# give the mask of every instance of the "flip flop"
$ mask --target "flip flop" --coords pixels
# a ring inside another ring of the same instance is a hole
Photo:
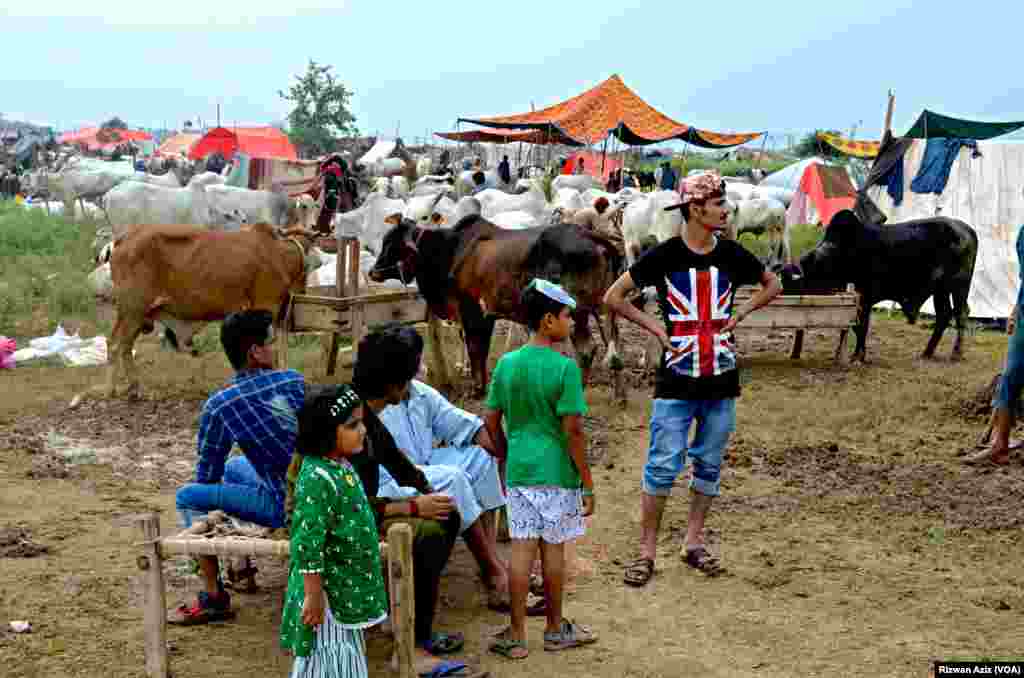
[[[465,641],[463,633],[443,633],[439,632],[433,634],[431,638],[423,644],[423,648],[432,655],[439,655],[450,654],[458,652],[464,647]]]
[[[529,656],[529,651],[525,642],[515,640],[509,637],[509,629],[507,628],[498,633],[489,641],[488,646],[489,651],[511,660],[519,660],[524,659]]]
[[[434,666],[430,671],[417,673],[422,678],[443,678],[447,676],[455,676],[469,667],[465,662],[455,661],[442,661]]]
[[[640,557],[636,559],[627,566],[624,573],[624,583],[631,586],[637,587],[641,587],[647,584],[653,576],[655,568],[653,559]]]
[[[699,546],[691,549],[686,549],[684,559],[686,564],[710,577],[716,576],[722,573],[724,569],[717,558],[710,553],[704,546]]]

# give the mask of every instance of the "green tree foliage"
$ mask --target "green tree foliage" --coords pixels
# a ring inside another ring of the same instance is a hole
[[[806,158],[816,156],[828,158],[840,158],[844,156],[841,153],[826,143],[818,140],[817,133],[823,131],[833,134],[841,135],[841,132],[834,130],[816,130],[801,138],[792,149],[792,152],[800,158]]]
[[[295,81],[287,92],[279,90],[279,96],[293,104],[293,108],[288,117],[288,136],[303,156],[320,156],[333,150],[339,137],[358,134],[354,117],[348,108],[352,92],[334,75],[332,66],[319,64],[310,59],[306,72],[300,76],[295,76]]]
[[[115,116],[101,125],[101,129],[114,129],[127,130],[128,126],[126,122],[121,119],[117,116]]]

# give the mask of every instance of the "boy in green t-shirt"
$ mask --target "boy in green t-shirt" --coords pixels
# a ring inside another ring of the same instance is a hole
[[[540,545],[547,607],[547,624],[544,635],[544,650],[560,650],[595,642],[597,636],[588,629],[561,617],[564,574],[564,543],[584,535],[584,518],[594,512],[593,480],[586,460],[582,416],[587,412],[581,373],[577,364],[554,349],[554,345],[568,337],[572,328],[571,312],[577,304],[559,285],[537,278],[523,291],[521,300],[533,338],[526,346],[502,356],[493,372],[487,402],[486,424],[499,449],[507,449],[508,520],[512,546],[510,581],[511,625],[493,637],[488,649],[513,660],[528,656],[525,631],[526,605],[530,569]],[[501,423],[504,416],[508,439]]]

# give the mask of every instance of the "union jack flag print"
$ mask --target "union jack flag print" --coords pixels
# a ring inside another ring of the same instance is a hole
[[[666,278],[669,330],[669,337],[673,346],[681,347],[682,351],[674,356],[666,351],[666,367],[681,376],[704,377],[721,374],[735,368],[735,353],[727,334],[721,333],[730,317],[732,285],[726,273],[713,266],[706,270],[691,269],[670,274]]]

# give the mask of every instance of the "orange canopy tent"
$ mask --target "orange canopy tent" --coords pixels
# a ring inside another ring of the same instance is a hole
[[[618,75],[613,75],[605,81],[579,95],[557,104],[535,111],[513,115],[476,118],[459,118],[458,122],[466,122],[486,127],[493,127],[511,130],[545,130],[553,134],[558,133],[583,145],[591,145],[604,140],[610,135],[631,146],[649,144],[671,140],[681,140],[705,148],[725,148],[742,144],[760,137],[763,133],[723,134],[698,129],[672,119],[653,108],[626,86]]]
[[[198,140],[203,136],[198,133],[182,132],[169,137],[158,147],[155,153],[162,156],[180,156],[182,152],[187,153]]]
[[[65,133],[58,138],[58,143],[67,143],[84,146],[91,151],[114,148],[122,144],[129,142],[147,141],[152,140],[152,135],[145,131],[120,129],[114,128],[102,129],[98,127],[86,127],[76,131]],[[105,141],[99,137],[104,136]]]
[[[582,146],[582,144],[556,130],[526,129],[507,129],[493,128],[487,129],[462,131],[458,132],[435,133],[436,136],[449,140],[460,142],[493,143],[503,144],[520,142],[539,145],[552,144],[558,144],[572,146]]]
[[[292,160],[298,159],[296,150],[286,135],[275,127],[242,127],[230,128],[218,127],[210,130],[197,142],[193,145],[187,157],[196,160],[204,158],[215,152],[219,152],[228,160],[237,152],[244,153],[252,158],[276,158]]]

